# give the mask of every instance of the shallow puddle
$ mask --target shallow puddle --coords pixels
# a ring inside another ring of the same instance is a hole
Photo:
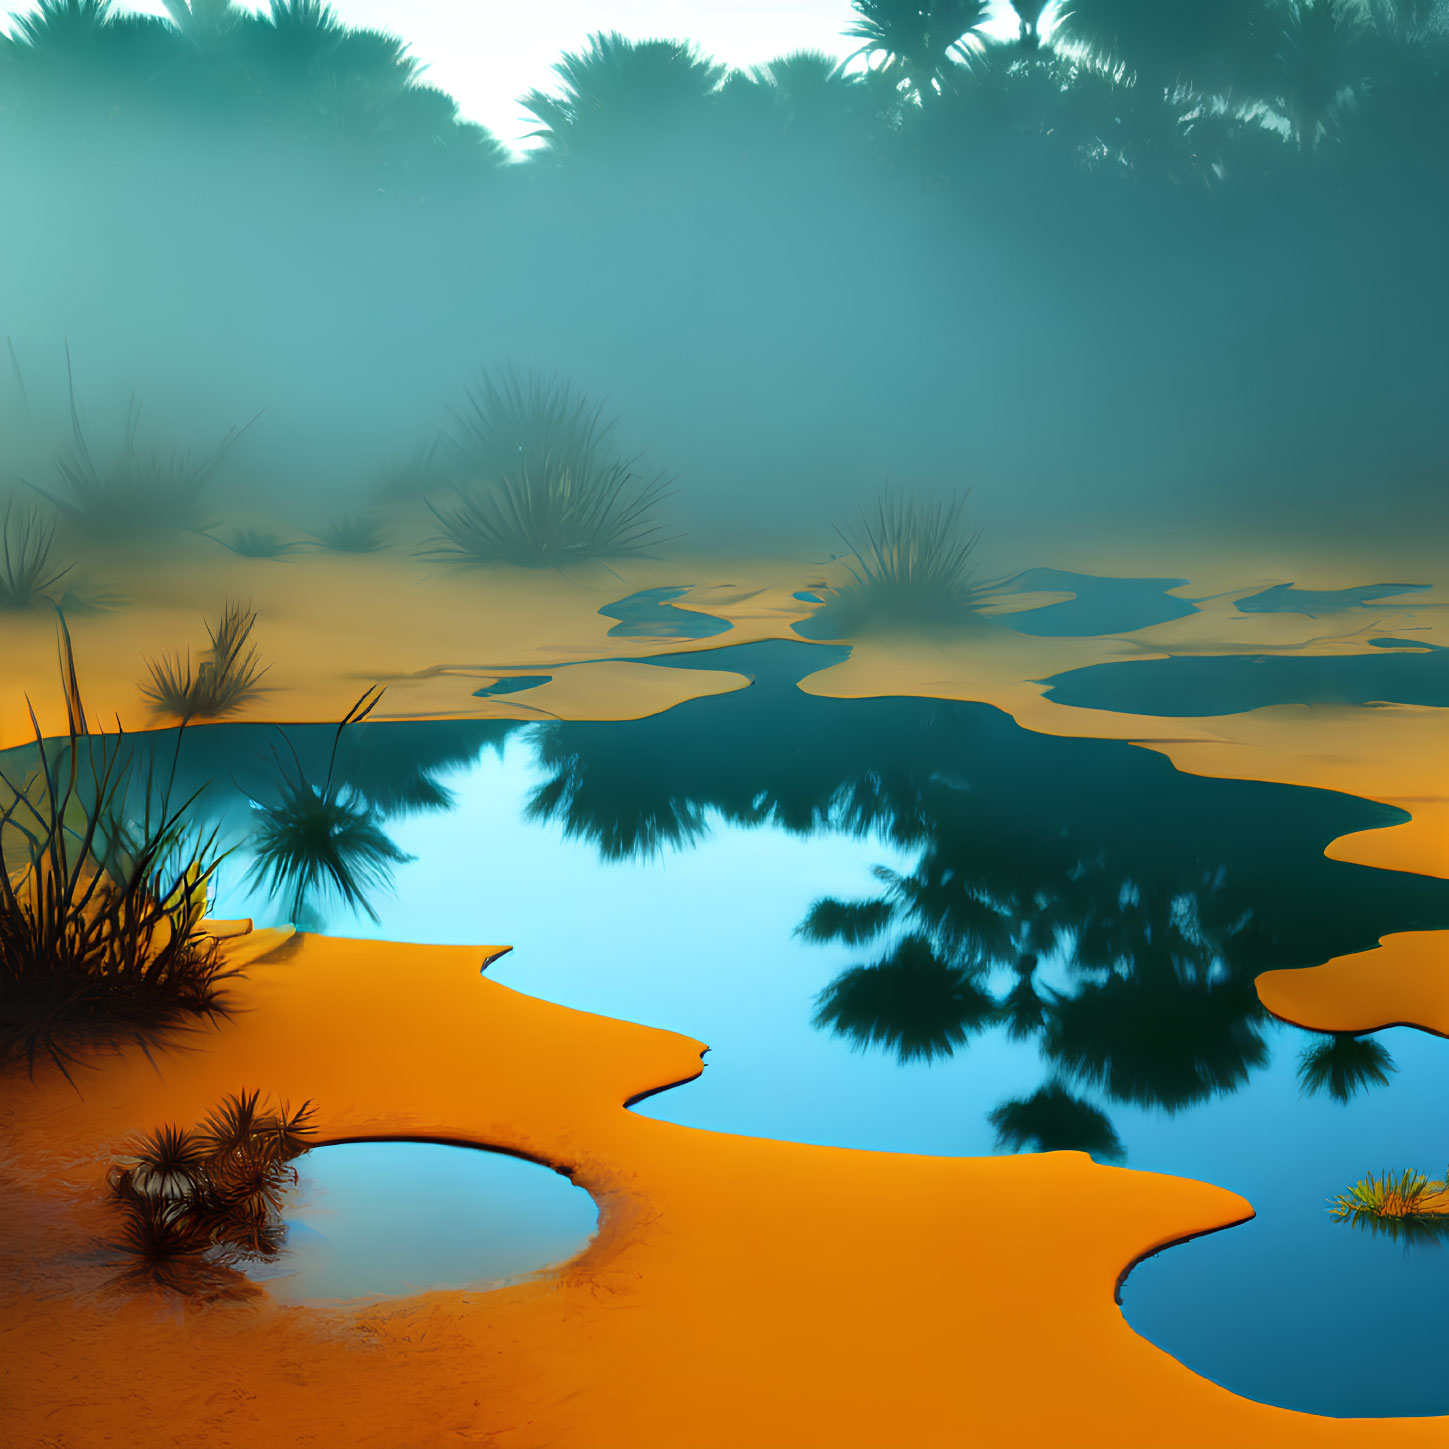
[[[298,1160],[300,1182],[285,1210],[288,1243],[279,1258],[252,1271],[274,1296],[292,1303],[411,1294],[427,1290],[496,1287],[569,1259],[587,1246],[597,1225],[597,1209],[589,1195],[546,1167],[496,1152],[445,1144],[389,1141],[339,1144],[314,1149]]]

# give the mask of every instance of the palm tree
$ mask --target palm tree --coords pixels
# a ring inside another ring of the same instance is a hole
[[[1012,5],[1018,17],[1020,43],[1024,48],[1035,49],[1040,43],[1039,28],[1041,17],[1052,0],[1012,0]]]
[[[545,149],[559,156],[609,150],[624,142],[638,141],[699,116],[724,79],[725,67],[703,55],[689,42],[658,39],[631,41],[618,32],[592,34],[583,53],[568,53],[552,68],[562,81],[561,94],[552,96],[536,89],[521,98],[520,104],[541,122],[541,129],[529,134],[542,139]]]
[[[1301,152],[1311,151],[1332,134],[1343,113],[1354,106],[1358,92],[1365,82],[1369,52],[1364,45],[1365,27],[1359,15],[1340,0],[1286,0],[1286,13],[1278,29],[1267,70],[1264,99],[1285,122],[1291,139]]]
[[[1186,86],[1214,95],[1230,90],[1252,53],[1254,36],[1267,26],[1267,0],[1064,0],[1055,20],[1053,36],[1084,47],[1101,60],[1113,60],[1125,66],[1145,88],[1170,89]]]
[[[864,42],[852,56],[885,57],[882,69],[893,78],[899,77],[923,106],[951,87],[953,73],[961,63],[968,63],[983,47],[979,33],[990,18],[990,0],[851,0],[859,19],[844,34]]]

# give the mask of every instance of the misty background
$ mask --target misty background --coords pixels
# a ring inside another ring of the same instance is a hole
[[[1093,540],[1262,537],[1309,553],[1328,542],[1387,548],[1449,526],[1445,251],[1449,205],[1449,25],[1430,0],[1024,0],[1010,40],[987,4],[862,0],[846,18],[861,56],[842,72],[839,35],[821,34],[823,54],[732,73],[688,44],[594,37],[526,107],[536,118],[537,147],[518,158],[426,83],[399,40],[346,26],[311,0],[277,0],[260,14],[209,0],[175,0],[165,18],[114,13],[94,0],[52,0],[17,17],[0,49],[0,328],[12,343],[0,404],[3,471],[60,492],[52,457],[66,439],[66,345],[91,447],[114,451],[135,398],[142,442],[206,450],[258,413],[212,486],[217,518],[275,516],[301,526],[369,500],[444,427],[483,366],[556,367],[609,404],[623,442],[678,480],[665,520],[692,545],[831,551],[832,528],[886,480],[935,492],[970,487],[976,521],[1015,564],[1090,560]]]

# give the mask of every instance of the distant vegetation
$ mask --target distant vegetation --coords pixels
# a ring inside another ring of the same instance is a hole
[[[264,1107],[258,1092],[245,1090],[227,1097],[199,1126],[189,1131],[167,1124],[142,1139],[129,1162],[113,1168],[107,1180],[123,1217],[119,1239],[112,1245],[126,1254],[129,1275],[182,1291],[225,1289],[237,1262],[274,1256],[282,1246],[286,1232],[281,1213],[284,1191],[298,1180],[291,1163],[306,1151],[315,1132],[311,1102],[292,1112],[285,1105],[273,1110]]]
[[[661,475],[645,476],[635,472],[638,457],[621,457],[612,438],[617,423],[603,420],[603,405],[578,392],[565,377],[510,367],[498,376],[486,373],[458,416],[454,439],[463,479],[455,501],[446,507],[428,504],[443,531],[432,552],[473,561],[550,567],[587,558],[609,558],[642,551],[659,537],[653,511],[669,490]]]
[[[972,558],[980,535],[968,530],[965,521],[966,498],[961,494],[948,501],[927,501],[888,489],[879,496],[870,510],[862,510],[857,523],[836,529],[849,552],[842,564],[851,581],[830,589],[818,624],[844,634],[894,626],[953,626],[964,622],[983,597]]]
[[[196,525],[202,492],[243,430],[232,427],[209,453],[197,457],[182,445],[142,447],[139,437],[141,406],[133,399],[127,409],[120,448],[112,455],[98,461],[83,429],[67,346],[66,371],[69,396],[70,446],[55,459],[55,468],[66,491],[58,495],[36,487],[77,532],[108,543]]]
[[[261,665],[258,647],[250,641],[257,615],[250,605],[234,600],[227,603],[216,626],[206,625],[212,644],[193,674],[190,654],[172,653],[147,661],[150,681],[142,685],[143,693],[156,710],[185,721],[219,719],[236,712],[258,693],[265,667]]]
[[[284,539],[274,528],[243,528],[234,530],[230,536],[216,539],[228,550],[242,557],[277,560],[287,557],[297,552],[300,546],[297,541]]]
[[[339,553],[371,553],[381,550],[387,542],[386,532],[376,520],[360,515],[340,515],[326,522],[313,536],[320,548]]]
[[[90,735],[67,635],[62,624],[62,679],[68,714],[68,736],[46,743],[37,722],[33,751],[12,753],[0,773],[0,1048],[0,1065],[46,1058],[65,1071],[81,1048],[132,1039],[145,1042],[177,1026],[216,1017],[226,1010],[221,988],[225,976],[215,939],[201,930],[211,877],[220,858],[215,835],[188,825],[189,799],[174,804],[166,778],[137,778],[121,740]]]
[[[15,214],[45,218],[0,242],[0,259],[25,280],[24,328],[59,340],[76,317],[99,330],[165,336],[165,356],[219,384],[266,377],[269,424],[291,428],[267,477],[310,469],[290,440],[305,436],[341,478],[420,431],[463,367],[526,347],[609,388],[645,427],[668,419],[670,468],[711,474],[752,525],[761,502],[856,492],[878,477],[953,477],[944,465],[1089,515],[1134,485],[1133,503],[1169,482],[1210,512],[1295,484],[1344,488],[1370,467],[1427,493],[1443,467],[1434,415],[1443,324],[1440,243],[1449,215],[1449,29],[1437,0],[1017,0],[1017,37],[988,38],[989,6],[976,0],[860,0],[845,17],[853,62],[806,51],[733,71],[681,39],[596,34],[558,61],[555,81],[521,98],[537,148],[517,161],[434,87],[397,37],[344,25],[317,0],[274,0],[259,12],[220,0],[174,1],[166,18],[125,13],[100,0],[42,0],[0,42],[0,179]],[[128,431],[114,461],[77,444],[49,493],[93,533],[197,521],[193,498],[217,456],[143,449]],[[534,459],[441,512],[464,555],[555,546],[564,475]],[[441,497],[433,472],[402,469],[398,489]],[[78,281],[118,257],[118,285],[82,292]],[[374,439],[355,425],[405,393]]]

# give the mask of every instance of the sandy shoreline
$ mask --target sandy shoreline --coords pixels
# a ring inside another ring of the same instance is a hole
[[[236,1017],[157,1056],[126,1051],[81,1074],[79,1095],[53,1073],[5,1078],[5,1302],[0,1336],[15,1445],[320,1446],[676,1449],[676,1445],[865,1446],[1011,1442],[1140,1445],[1443,1444],[1445,1420],[1332,1420],[1251,1403],[1200,1378],[1131,1331],[1112,1298],[1124,1269],[1161,1246],[1249,1216],[1244,1200],[1206,1184],[1098,1166],[1079,1153],[967,1160],[849,1151],[701,1132],[629,1114],[623,1103],[698,1074],[701,1042],[536,1001],[478,976],[487,950],[258,935],[229,949],[266,952],[236,985]],[[91,717],[154,727],[137,687],[145,654],[206,642],[201,617],[237,595],[254,600],[269,689],[240,719],[335,721],[367,683],[389,684],[383,718],[635,718],[746,683],[740,674],[619,662],[796,636],[789,625],[810,612],[793,594],[820,581],[820,566],[776,561],[651,561],[577,578],[518,570],[426,571],[414,559],[316,557],[289,564],[206,557],[127,584],[129,607],[70,618]],[[597,1241],[558,1272],[491,1293],[435,1293],[354,1310],[281,1307],[265,1296],[209,1307],[115,1291],[94,1242],[108,1230],[103,1168],[138,1129],[200,1117],[220,1096],[245,1085],[319,1106],[322,1139],[418,1137],[504,1148],[563,1168],[601,1204]],[[1449,800],[1441,793],[1448,728],[1443,710],[1281,707],[1209,719],[1135,717],[1053,704],[1036,680],[1096,662],[1190,653],[1363,652],[1411,606],[1423,639],[1445,640],[1444,614],[1393,599],[1345,631],[1301,616],[1234,613],[1249,588],[1206,578],[1176,592],[1190,598],[1225,589],[1190,617],[1113,638],[1047,639],[986,628],[945,644],[868,641],[801,687],[844,699],[898,694],[987,701],[1037,732],[1135,740],[1191,773],[1319,786],[1403,806],[1411,822],[1334,841],[1333,858],[1449,876]],[[1365,1030],[1398,1021],[1449,1034],[1443,932],[1389,936],[1378,951],[1259,978],[1260,997],[1275,1014],[1320,1030]],[[0,702],[0,745],[28,738],[27,688],[48,730],[57,722],[54,618],[39,610],[7,624],[7,688]],[[636,590],[694,581],[677,605],[731,620],[734,629],[705,640],[613,637],[598,609]],[[535,671],[556,677],[521,696],[476,697],[492,679]]]

